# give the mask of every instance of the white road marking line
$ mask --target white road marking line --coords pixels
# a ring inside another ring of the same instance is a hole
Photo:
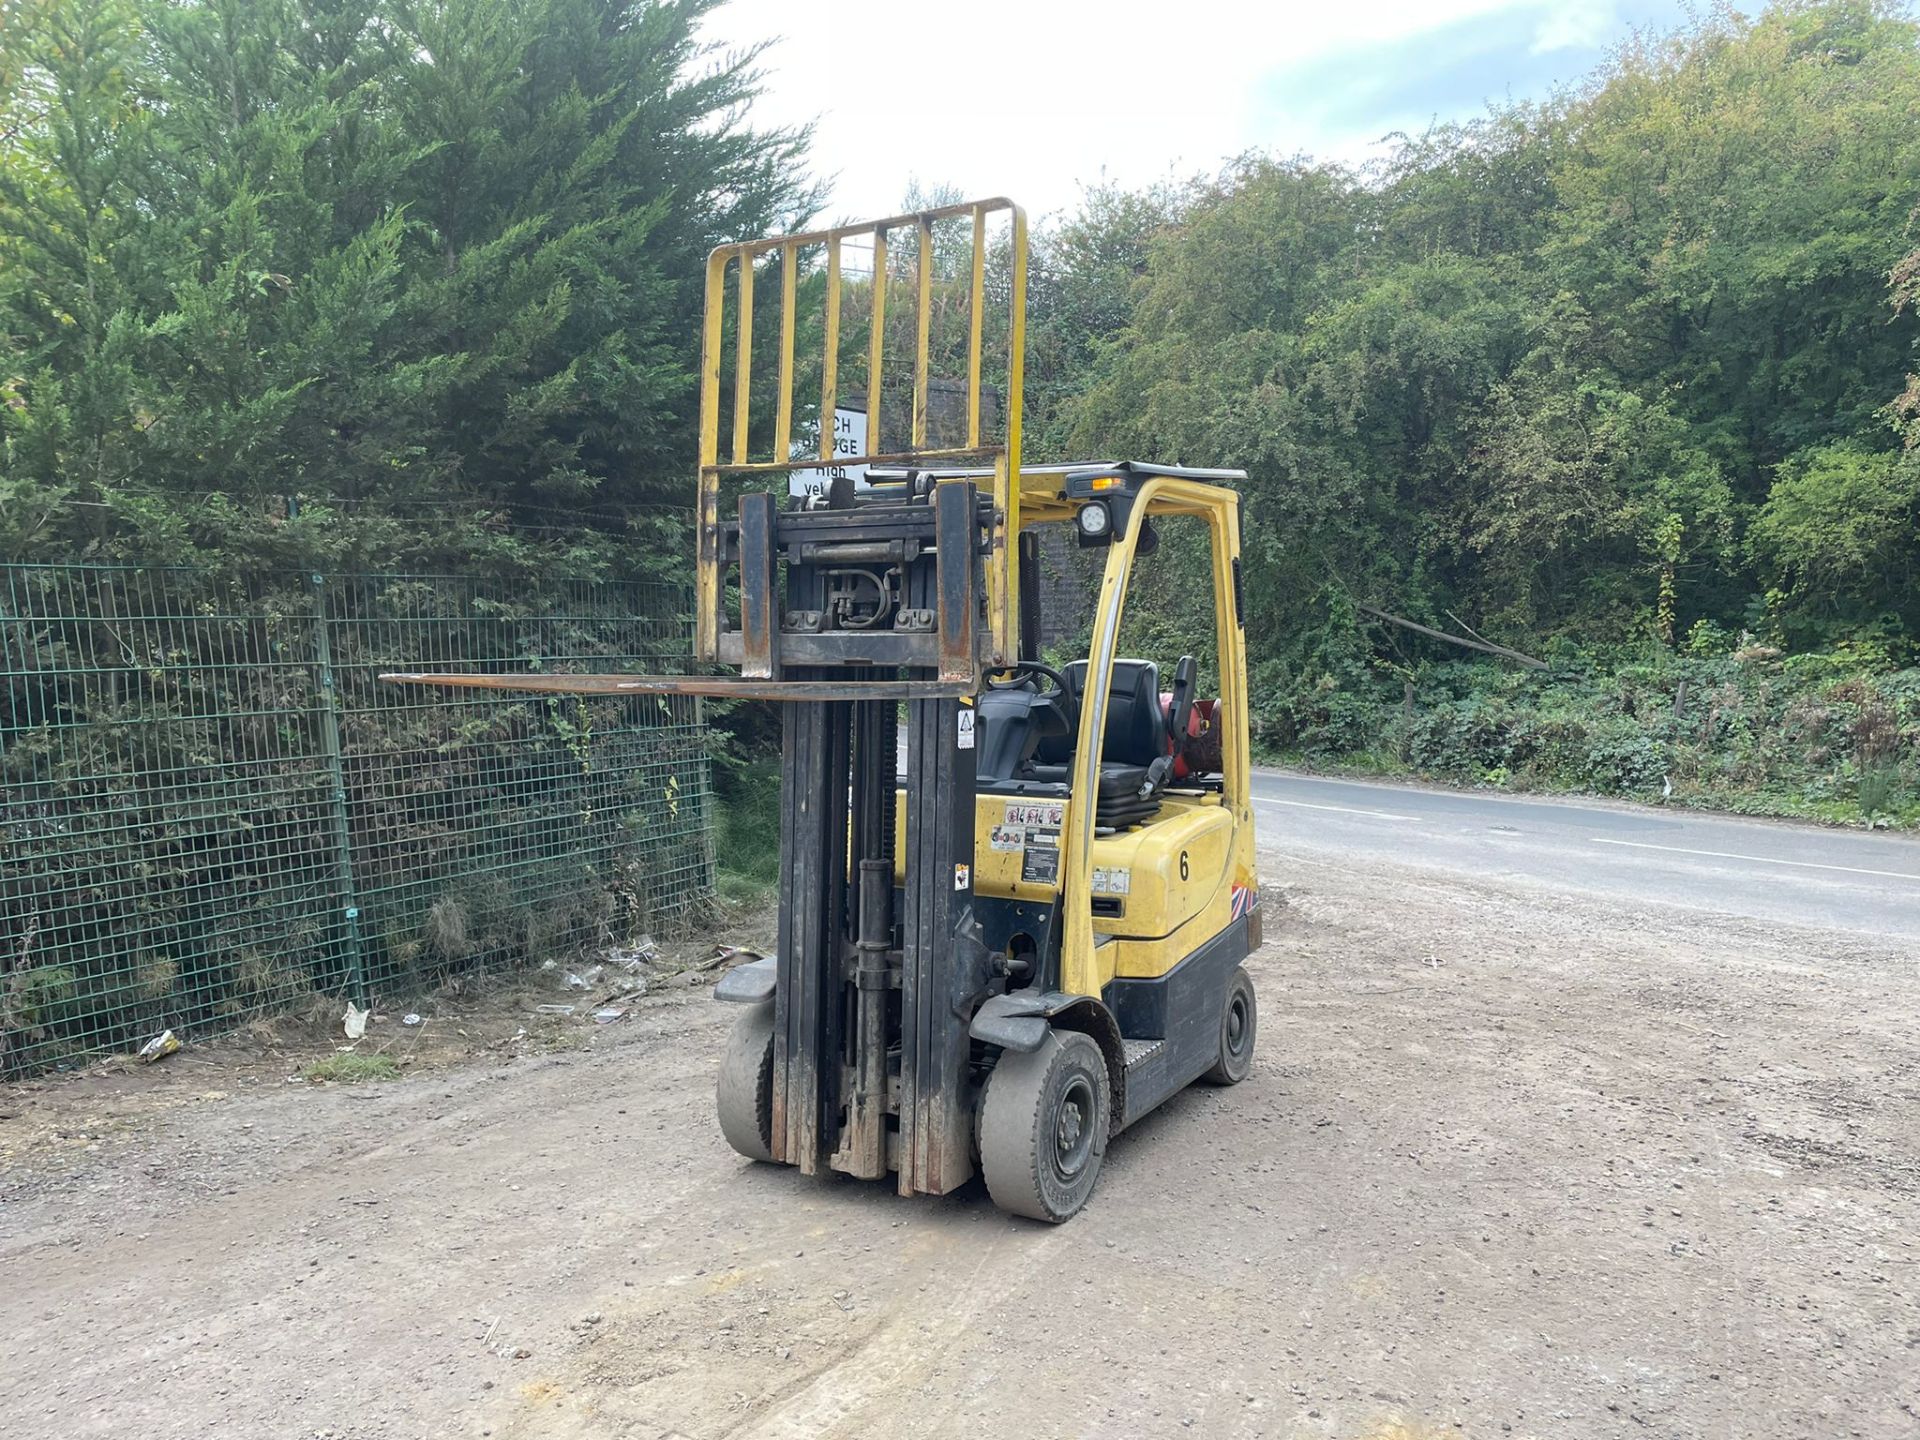
[[[1256,804],[1281,805],[1401,821],[1414,821],[1416,817],[1372,810],[1280,799],[1256,794],[1253,798]]]
[[[1717,858],[1724,858],[1766,864],[1842,872],[1920,882],[1920,874],[1887,871],[1857,867],[1765,857],[1727,852],[1667,846],[1589,836],[1591,843],[1603,844]]]

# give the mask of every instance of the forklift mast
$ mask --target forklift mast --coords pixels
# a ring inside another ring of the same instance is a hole
[[[709,256],[701,374],[696,659],[738,667],[741,681],[797,703],[783,705],[780,911],[771,1087],[771,1158],[810,1173],[827,1168],[874,1179],[895,1171],[901,1193],[946,1193],[972,1175],[968,1018],[993,976],[972,901],[975,813],[974,697],[987,670],[1016,659],[1020,644],[1019,485],[1027,242],[1024,213],[998,198],[814,233],[722,246]],[[756,477],[783,482],[795,468],[796,336],[802,254],[825,267],[816,429],[819,462],[847,467],[902,467],[900,478],[863,489],[841,482],[796,507],[751,484]],[[935,226],[942,221],[970,222],[964,436],[959,444],[930,444],[931,344]],[[834,454],[846,243],[869,243],[866,454]],[[912,383],[908,434],[883,433],[890,246],[915,245]],[[778,332],[769,430],[754,411],[754,291],[761,276],[779,276]],[[981,424],[988,269],[1009,298],[1005,352],[995,358],[1004,423],[1000,439],[988,439]],[[897,779],[904,702],[906,886],[894,889]],[[749,482],[731,515],[721,511],[722,485],[732,478]],[[990,265],[989,223],[1004,217],[1003,263]],[[721,454],[722,403],[730,402],[730,445]]]

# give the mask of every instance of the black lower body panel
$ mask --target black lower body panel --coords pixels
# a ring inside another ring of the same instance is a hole
[[[1129,1125],[1206,1072],[1218,1058],[1223,1010],[1231,976],[1250,952],[1248,919],[1241,915],[1165,975],[1154,979],[1117,979],[1109,983],[1103,997],[1126,1039],[1130,1057],[1127,1065],[1122,1127]]]

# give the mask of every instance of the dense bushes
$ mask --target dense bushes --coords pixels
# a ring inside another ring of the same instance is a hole
[[[1504,670],[1474,661],[1447,661],[1399,675],[1313,675],[1284,688],[1255,688],[1258,742],[1271,754],[1303,760],[1413,773],[1451,782],[1519,789],[1568,790],[1830,819],[1920,823],[1920,669],[1894,669],[1846,651],[1788,657],[1767,646],[1741,645],[1705,626],[1682,651],[1563,658],[1545,671]]]

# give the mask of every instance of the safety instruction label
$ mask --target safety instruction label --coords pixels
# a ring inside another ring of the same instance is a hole
[[[1040,802],[1008,801],[1005,808],[1005,824],[1012,826],[1033,826],[1058,828],[1064,823],[1064,802]]]
[[[1023,848],[1025,834],[1019,826],[1001,825],[993,828],[990,833],[989,842],[991,850],[998,852],[1013,852]]]
[[[1090,886],[1095,893],[1114,895],[1125,895],[1130,893],[1131,873],[1129,867],[1094,867]]]
[[[963,750],[975,749],[975,711],[964,706],[958,711],[957,722],[957,748]]]
[[[963,863],[957,863],[954,868],[954,891],[964,891],[968,889],[970,884],[970,865]]]
[[[1021,875],[1021,883],[1051,886],[1058,884],[1060,870],[1060,855],[1057,830],[1030,830],[1026,832]]]

